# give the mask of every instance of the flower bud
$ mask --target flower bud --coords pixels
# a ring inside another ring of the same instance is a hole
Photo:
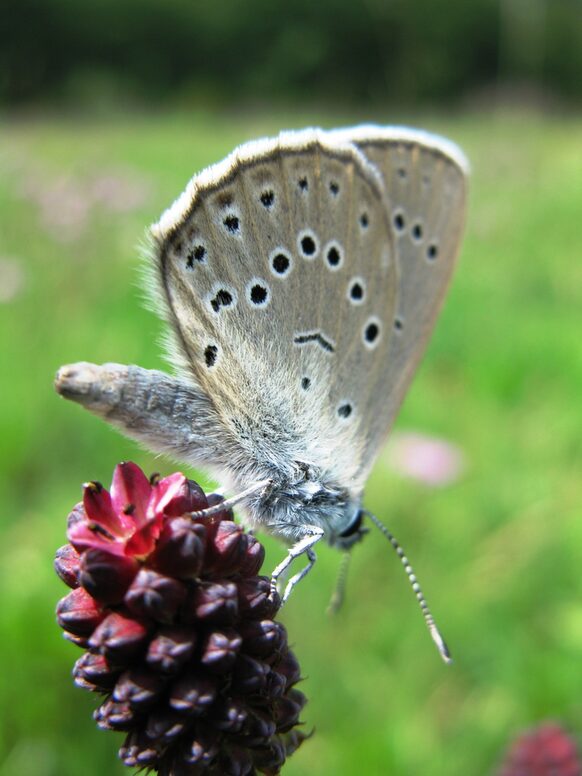
[[[182,676],[178,681],[173,684],[169,697],[169,706],[176,711],[184,713],[188,715],[194,715],[198,716],[207,711],[214,702],[217,695],[217,684],[208,677],[198,674],[193,673]]]
[[[95,710],[94,718],[98,726],[102,729],[107,730],[126,731],[132,728],[137,720],[137,716],[128,702],[117,702],[110,698]]]
[[[76,550],[69,543],[57,550],[54,563],[55,571],[61,579],[69,588],[77,588],[79,585],[78,577],[80,561],[80,557]]]
[[[113,604],[118,603],[122,600],[138,569],[138,562],[133,558],[122,555],[115,555],[98,548],[89,548],[82,554],[79,569],[79,581],[83,588],[96,599],[106,604]]]
[[[201,663],[214,673],[223,673],[230,669],[234,664],[242,642],[242,639],[234,629],[225,628],[211,632],[203,645],[201,659]]]
[[[286,681],[286,688],[288,689],[295,685],[301,678],[300,666],[293,652],[287,650],[277,664],[276,668],[277,672],[285,677]]]
[[[194,617],[210,625],[231,625],[238,616],[238,592],[236,584],[232,582],[217,582],[205,585],[200,584],[193,592],[191,599],[188,604],[188,609]]]
[[[119,670],[113,669],[109,664],[103,655],[87,652],[75,663],[73,671],[74,682],[78,686],[92,691],[103,692],[109,692],[114,686],[119,676]]]
[[[137,574],[125,596],[124,602],[134,615],[144,618],[151,618],[163,623],[172,623],[180,607],[187,595],[187,590],[182,582],[174,578],[168,577],[152,569],[142,568]]]
[[[164,753],[167,747],[161,741],[153,740],[142,730],[132,730],[127,736],[123,745],[119,751],[120,758],[125,765],[129,767],[144,768],[153,767]]]
[[[189,722],[185,716],[168,707],[158,706],[149,716],[145,728],[145,732],[150,739],[159,740],[164,743],[169,744],[178,739],[189,726]]]
[[[270,672],[269,666],[245,654],[240,654],[236,662],[233,671],[233,690],[242,695],[253,694],[259,694],[267,685],[267,679]]]
[[[241,613],[248,619],[263,619],[272,618],[278,610],[280,606],[280,600],[277,593],[272,594],[270,580],[266,577],[254,577],[241,580],[238,585],[239,597],[239,605]]]
[[[281,624],[270,620],[262,620],[258,621],[247,621],[240,630],[243,640],[243,647],[245,651],[254,656],[263,657],[279,653],[286,645],[286,637],[285,630]]]
[[[245,552],[238,569],[242,577],[253,577],[257,575],[261,568],[264,561],[265,553],[264,546],[253,536],[247,533],[246,538],[246,547]]]
[[[291,729],[298,723],[300,714],[305,704],[305,697],[299,691],[292,689],[284,696],[279,698],[275,705],[275,718],[277,725],[277,729],[281,732],[286,732]]]
[[[212,713],[212,718],[214,725],[218,730],[233,734],[240,732],[249,715],[246,705],[240,699],[234,698],[230,698],[227,700],[222,700],[214,706]]]
[[[152,565],[163,573],[171,574],[181,579],[188,579],[197,577],[202,569],[206,544],[206,527],[202,524],[194,522],[189,516],[168,520],[164,525],[155,550],[151,559]]]
[[[124,703],[129,703],[132,709],[141,710],[151,707],[159,698],[167,683],[165,677],[140,666],[128,670],[120,676],[114,688],[112,696],[114,701]]]
[[[198,636],[193,629],[182,626],[168,626],[159,628],[156,635],[150,642],[145,658],[147,664],[152,668],[166,674],[175,674],[191,659]]]
[[[256,749],[256,753],[254,759],[255,766],[259,769],[266,773],[278,773],[278,772],[285,760],[285,746],[281,736],[273,736],[270,740],[268,745]]]
[[[113,664],[120,664],[132,657],[144,647],[148,636],[148,628],[144,622],[113,612],[106,617],[94,631],[89,641],[90,648],[105,656]]]
[[[194,734],[189,744],[185,747],[181,758],[177,759],[177,767],[176,776],[186,776],[192,772],[183,766],[199,766],[203,774],[203,769],[212,766],[219,754],[219,750],[220,734],[208,724],[198,724],[193,732]],[[161,771],[165,775],[170,776],[170,771]]]
[[[89,593],[82,588],[78,588],[73,590],[58,603],[57,610],[57,620],[61,628],[76,636],[85,636],[91,634],[104,618],[103,610],[97,601],[91,597]]]
[[[219,570],[223,576],[239,569],[245,558],[247,547],[247,542],[242,527],[228,520],[224,520],[214,526],[215,530],[209,530],[205,564],[209,574]]]

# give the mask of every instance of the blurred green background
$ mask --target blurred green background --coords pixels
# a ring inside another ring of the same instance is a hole
[[[473,168],[468,226],[459,269],[426,357],[396,425],[448,441],[459,447],[467,464],[461,477],[440,489],[399,476],[383,454],[368,485],[367,506],[390,525],[410,555],[456,661],[445,668],[434,649],[399,564],[380,535],[373,534],[355,551],[345,609],[333,620],[324,615],[339,559],[324,547],[311,578],[298,588],[283,616],[306,676],[303,689],[311,699],[303,717],[317,733],[285,766],[285,774],[472,776],[492,774],[509,740],[522,729],[548,717],[560,720],[577,735],[582,730],[582,522],[580,518],[582,446],[582,114],[582,10],[578,0],[516,0],[460,2],[229,2],[143,1],[9,0],[3,4],[0,44],[0,356],[1,369],[0,776],[99,776],[127,772],[115,760],[120,738],[98,731],[90,718],[96,699],[73,687],[69,672],[80,651],[62,639],[54,620],[55,601],[67,591],[51,569],[54,550],[64,542],[65,518],[88,478],[109,482],[115,462],[132,458],[148,472],[178,468],[143,452],[87,413],[57,398],[50,385],[57,366],[78,360],[115,361],[165,369],[159,343],[163,325],[140,304],[138,247],[147,225],[180,193],[190,176],[248,138],[313,124],[329,127],[365,121],[414,124],[446,135],[464,147]],[[282,547],[268,539],[267,570],[281,557]]]

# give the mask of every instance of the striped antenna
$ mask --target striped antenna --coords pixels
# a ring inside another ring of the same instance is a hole
[[[399,557],[419,604],[430,634],[437,647],[444,662],[448,664],[452,663],[452,658],[446,643],[436,625],[433,617],[412,567],[401,546],[386,526],[374,515],[365,509],[364,512],[388,540]]]
[[[327,613],[332,615],[337,613],[342,606],[344,601],[349,563],[351,556],[351,551],[343,551],[335,588],[328,606]]]

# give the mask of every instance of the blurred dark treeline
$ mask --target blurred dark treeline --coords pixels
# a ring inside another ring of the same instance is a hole
[[[230,102],[309,96],[312,100],[356,102],[398,101],[410,104],[440,100],[454,100],[492,85],[522,84],[572,100],[582,97],[582,6],[580,0],[286,0],[3,0],[0,16],[0,101],[6,105],[74,98],[101,90],[147,102],[203,95]]]

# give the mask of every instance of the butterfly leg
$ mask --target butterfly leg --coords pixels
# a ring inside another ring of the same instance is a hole
[[[316,526],[309,526],[305,531],[304,535],[290,548],[286,557],[277,566],[272,573],[271,578],[271,595],[274,596],[277,591],[277,584],[280,577],[284,573],[294,560],[304,554],[308,557],[308,562],[307,566],[291,578],[287,584],[282,599],[282,603],[286,602],[297,583],[307,575],[313,566],[316,560],[316,555],[312,548],[324,536],[324,530]]]
[[[316,561],[317,557],[315,553],[312,549],[307,549],[305,553],[309,561],[307,565],[292,577],[288,581],[285,587],[285,590],[282,599],[282,604],[284,604],[288,599],[294,587],[309,573]]]

